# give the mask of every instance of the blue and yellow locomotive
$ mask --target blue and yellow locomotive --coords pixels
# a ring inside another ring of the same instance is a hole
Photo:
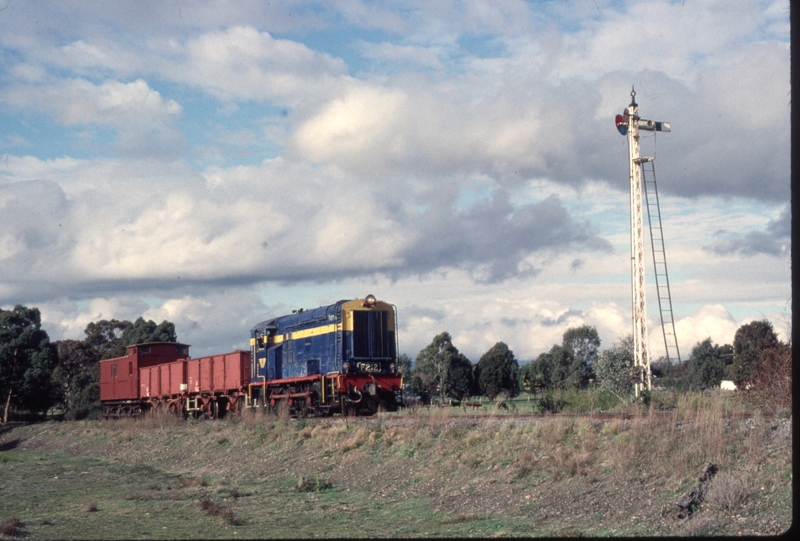
[[[249,403],[274,408],[283,404],[296,416],[343,414],[372,414],[379,410],[396,411],[402,404],[402,375],[397,372],[397,320],[395,307],[368,294],[364,299],[346,300],[311,310],[299,310],[289,315],[266,320],[251,329],[251,375],[249,389]]]

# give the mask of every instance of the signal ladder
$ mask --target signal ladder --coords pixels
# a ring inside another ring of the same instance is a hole
[[[644,186],[645,200],[647,209],[654,266],[655,282],[665,346],[667,360],[671,363],[674,358],[682,366],[675,328],[674,317],[671,298],[664,240],[653,157],[642,157],[635,160],[642,166],[642,181]]]

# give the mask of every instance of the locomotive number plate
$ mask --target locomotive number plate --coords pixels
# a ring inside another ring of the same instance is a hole
[[[356,366],[359,371],[366,372],[381,372],[381,364],[377,362],[358,362]]]

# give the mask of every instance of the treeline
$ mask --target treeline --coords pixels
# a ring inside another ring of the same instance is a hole
[[[633,393],[633,338],[629,335],[621,338],[605,350],[600,351],[601,341],[595,327],[585,326],[567,329],[559,343],[529,363],[520,366],[513,353],[504,342],[498,342],[474,364],[460,353],[447,332],[437,335],[430,344],[419,353],[413,363],[408,355],[401,355],[397,365],[407,378],[408,390],[426,403],[436,400],[443,402],[449,399],[462,400],[472,396],[485,396],[492,400],[501,393],[513,397],[523,391],[535,393],[572,389],[582,390],[592,386],[621,397]],[[722,380],[730,380],[761,403],[775,409],[791,406],[792,355],[791,344],[781,342],[769,321],[763,320],[742,325],[735,334],[733,344],[717,345],[709,338],[695,344],[688,359],[680,365],[663,357],[651,362],[652,381],[654,386],[680,391],[699,391],[719,387]]]
[[[8,422],[9,411],[13,409],[35,413],[45,412],[54,407],[61,407],[67,419],[80,419],[99,411],[99,361],[125,355],[126,346],[146,342],[177,342],[174,324],[165,320],[160,324],[140,317],[134,322],[114,319],[88,323],[83,340],[62,340],[51,342],[47,333],[41,327],[41,315],[38,309],[18,305],[12,310],[0,310],[0,397],[3,409],[3,423]]]
[[[568,329],[563,336],[562,344],[553,346],[549,352],[541,354],[532,362],[521,367],[509,347],[503,342],[496,343],[474,364],[462,354],[452,342],[452,337],[447,331],[436,336],[431,343],[418,354],[413,365],[408,355],[401,355],[398,364],[406,379],[409,391],[420,398],[422,402],[429,403],[434,399],[443,402],[449,399],[463,400],[471,396],[485,396],[492,400],[502,393],[506,396],[513,397],[524,391],[533,392],[552,389],[573,387],[583,389],[595,378],[594,369],[599,352],[600,340],[596,328],[589,326]]]

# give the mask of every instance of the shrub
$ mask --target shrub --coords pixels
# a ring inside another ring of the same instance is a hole
[[[11,537],[16,537],[21,535],[21,530],[22,524],[20,520],[15,517],[12,517],[0,523],[0,534]]]
[[[752,402],[771,411],[779,411],[792,406],[792,356],[791,345],[781,345],[762,351],[754,368],[749,390],[745,390]]]
[[[562,411],[567,404],[561,397],[555,398],[553,393],[549,392],[540,398],[537,408],[538,408],[540,412],[555,413]]]
[[[633,359],[633,335],[628,335],[617,342],[608,349],[603,351],[593,365],[599,388],[605,391],[622,395],[631,393],[633,386],[632,369],[634,364]]]
[[[713,479],[705,501],[713,505],[717,505],[727,510],[732,510],[746,502],[750,494],[750,488],[748,479],[746,475],[738,475],[727,472],[722,472]]]

